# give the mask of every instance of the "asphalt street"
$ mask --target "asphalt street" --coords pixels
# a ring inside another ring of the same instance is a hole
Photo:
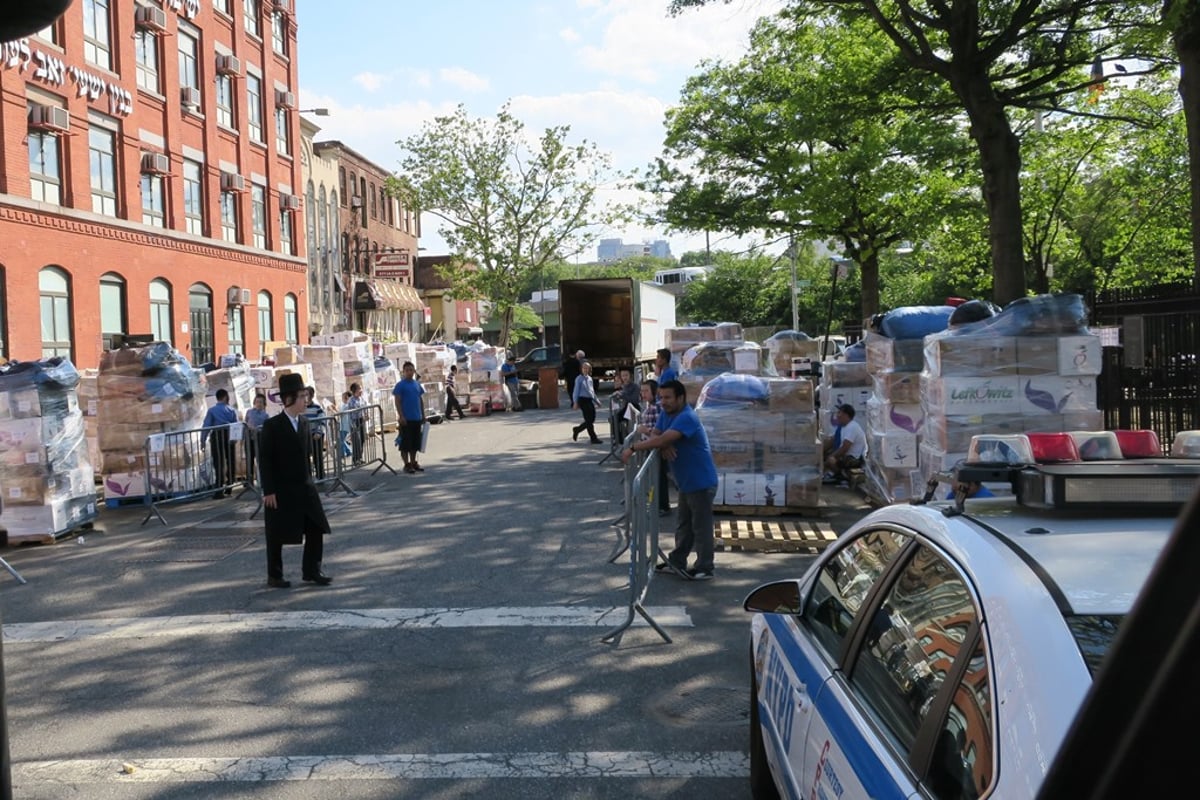
[[[8,725],[15,797],[38,800],[129,798],[739,798],[748,797],[748,617],[740,608],[745,593],[764,581],[800,574],[812,557],[788,553],[718,552],[716,580],[694,583],[663,575],[651,583],[647,605],[674,640],[667,644],[647,625],[634,626],[614,645],[600,640],[627,612],[629,562],[606,563],[617,536],[609,523],[621,513],[620,461],[598,464],[608,446],[570,441],[577,413],[565,408],[474,418],[433,427],[423,475],[357,472],[348,481],[358,494],[334,492],[325,501],[335,531],[326,541],[325,570],[335,582],[323,588],[299,582],[300,547],[284,549],[291,589],[267,588],[261,524],[251,500],[206,500],[164,507],[165,527],[138,507],[103,510],[96,530],[51,545],[8,548],[0,553],[29,582],[23,586],[0,571]]]

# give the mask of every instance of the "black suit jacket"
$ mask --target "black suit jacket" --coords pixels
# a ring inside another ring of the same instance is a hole
[[[311,471],[311,437],[308,420],[304,416],[299,417],[299,430],[294,430],[287,414],[281,412],[264,422],[259,435],[259,468],[263,495],[275,494],[277,503],[275,509],[266,508],[264,515],[267,537],[285,544],[299,544],[305,534],[325,534],[331,531]]]

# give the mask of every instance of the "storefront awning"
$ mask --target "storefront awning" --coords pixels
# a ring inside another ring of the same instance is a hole
[[[384,279],[356,280],[352,307],[357,311],[384,310],[423,311],[424,304],[414,288],[398,282]]]

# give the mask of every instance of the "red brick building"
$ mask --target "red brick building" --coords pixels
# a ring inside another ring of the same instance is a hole
[[[79,367],[95,367],[102,349],[127,335],[146,334],[171,342],[197,365],[234,351],[256,360],[265,341],[307,341],[306,272],[297,110],[296,24],[290,0],[77,0],[52,27],[1,47],[0,74],[0,356],[30,361],[46,355],[69,355]]]

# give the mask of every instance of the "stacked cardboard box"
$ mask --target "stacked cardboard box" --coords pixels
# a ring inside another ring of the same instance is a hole
[[[470,350],[468,357],[468,413],[485,413],[491,410],[500,410],[504,408],[505,397],[499,378],[499,372],[504,356],[503,350],[493,347],[478,344]],[[460,377],[459,386],[463,382]]]
[[[924,355],[924,339],[894,339],[872,332],[866,335],[866,362],[871,381],[872,390],[866,401],[866,409],[856,406],[859,422],[867,433],[868,446],[865,467],[868,479],[866,489],[878,501],[888,503],[912,499],[915,485],[921,484],[918,471],[924,410],[921,404]]]
[[[808,379],[765,378],[739,375],[721,375],[706,384],[697,405],[697,412],[708,436],[719,478],[716,504],[730,506],[816,507],[819,503],[820,477],[820,455],[812,382]]]
[[[966,457],[972,435],[988,433],[1064,432],[1102,429],[1103,421],[1097,406],[1096,377],[1100,373],[1101,353],[1099,338],[1086,332],[1004,336],[993,333],[993,326],[977,325],[925,338],[925,374],[922,401],[925,413],[924,434],[920,455],[922,480],[949,469]]]
[[[154,453],[147,456],[147,440],[151,435],[199,429],[202,425],[206,410],[206,380],[204,372],[193,368],[186,358],[168,344],[159,342],[147,346],[108,351],[102,354],[97,378],[98,396],[98,441],[102,460],[101,471],[106,499],[113,500],[144,496],[148,470],[161,466]],[[200,473],[209,467],[203,453],[183,452],[174,463],[194,465]],[[168,489],[182,476],[157,476]]]
[[[9,543],[24,541],[53,541],[55,537],[96,517],[94,469],[88,457],[83,414],[77,400],[78,373],[68,359],[54,358],[37,362],[11,362],[0,369],[0,491],[4,496],[0,508],[0,526],[5,529]]]
[[[77,387],[77,393],[78,403],[84,416],[84,425],[86,444],[89,462],[93,467],[98,479],[101,460],[97,435],[98,421],[98,392],[97,379],[98,371],[94,369],[85,369],[79,373],[79,383]]]

